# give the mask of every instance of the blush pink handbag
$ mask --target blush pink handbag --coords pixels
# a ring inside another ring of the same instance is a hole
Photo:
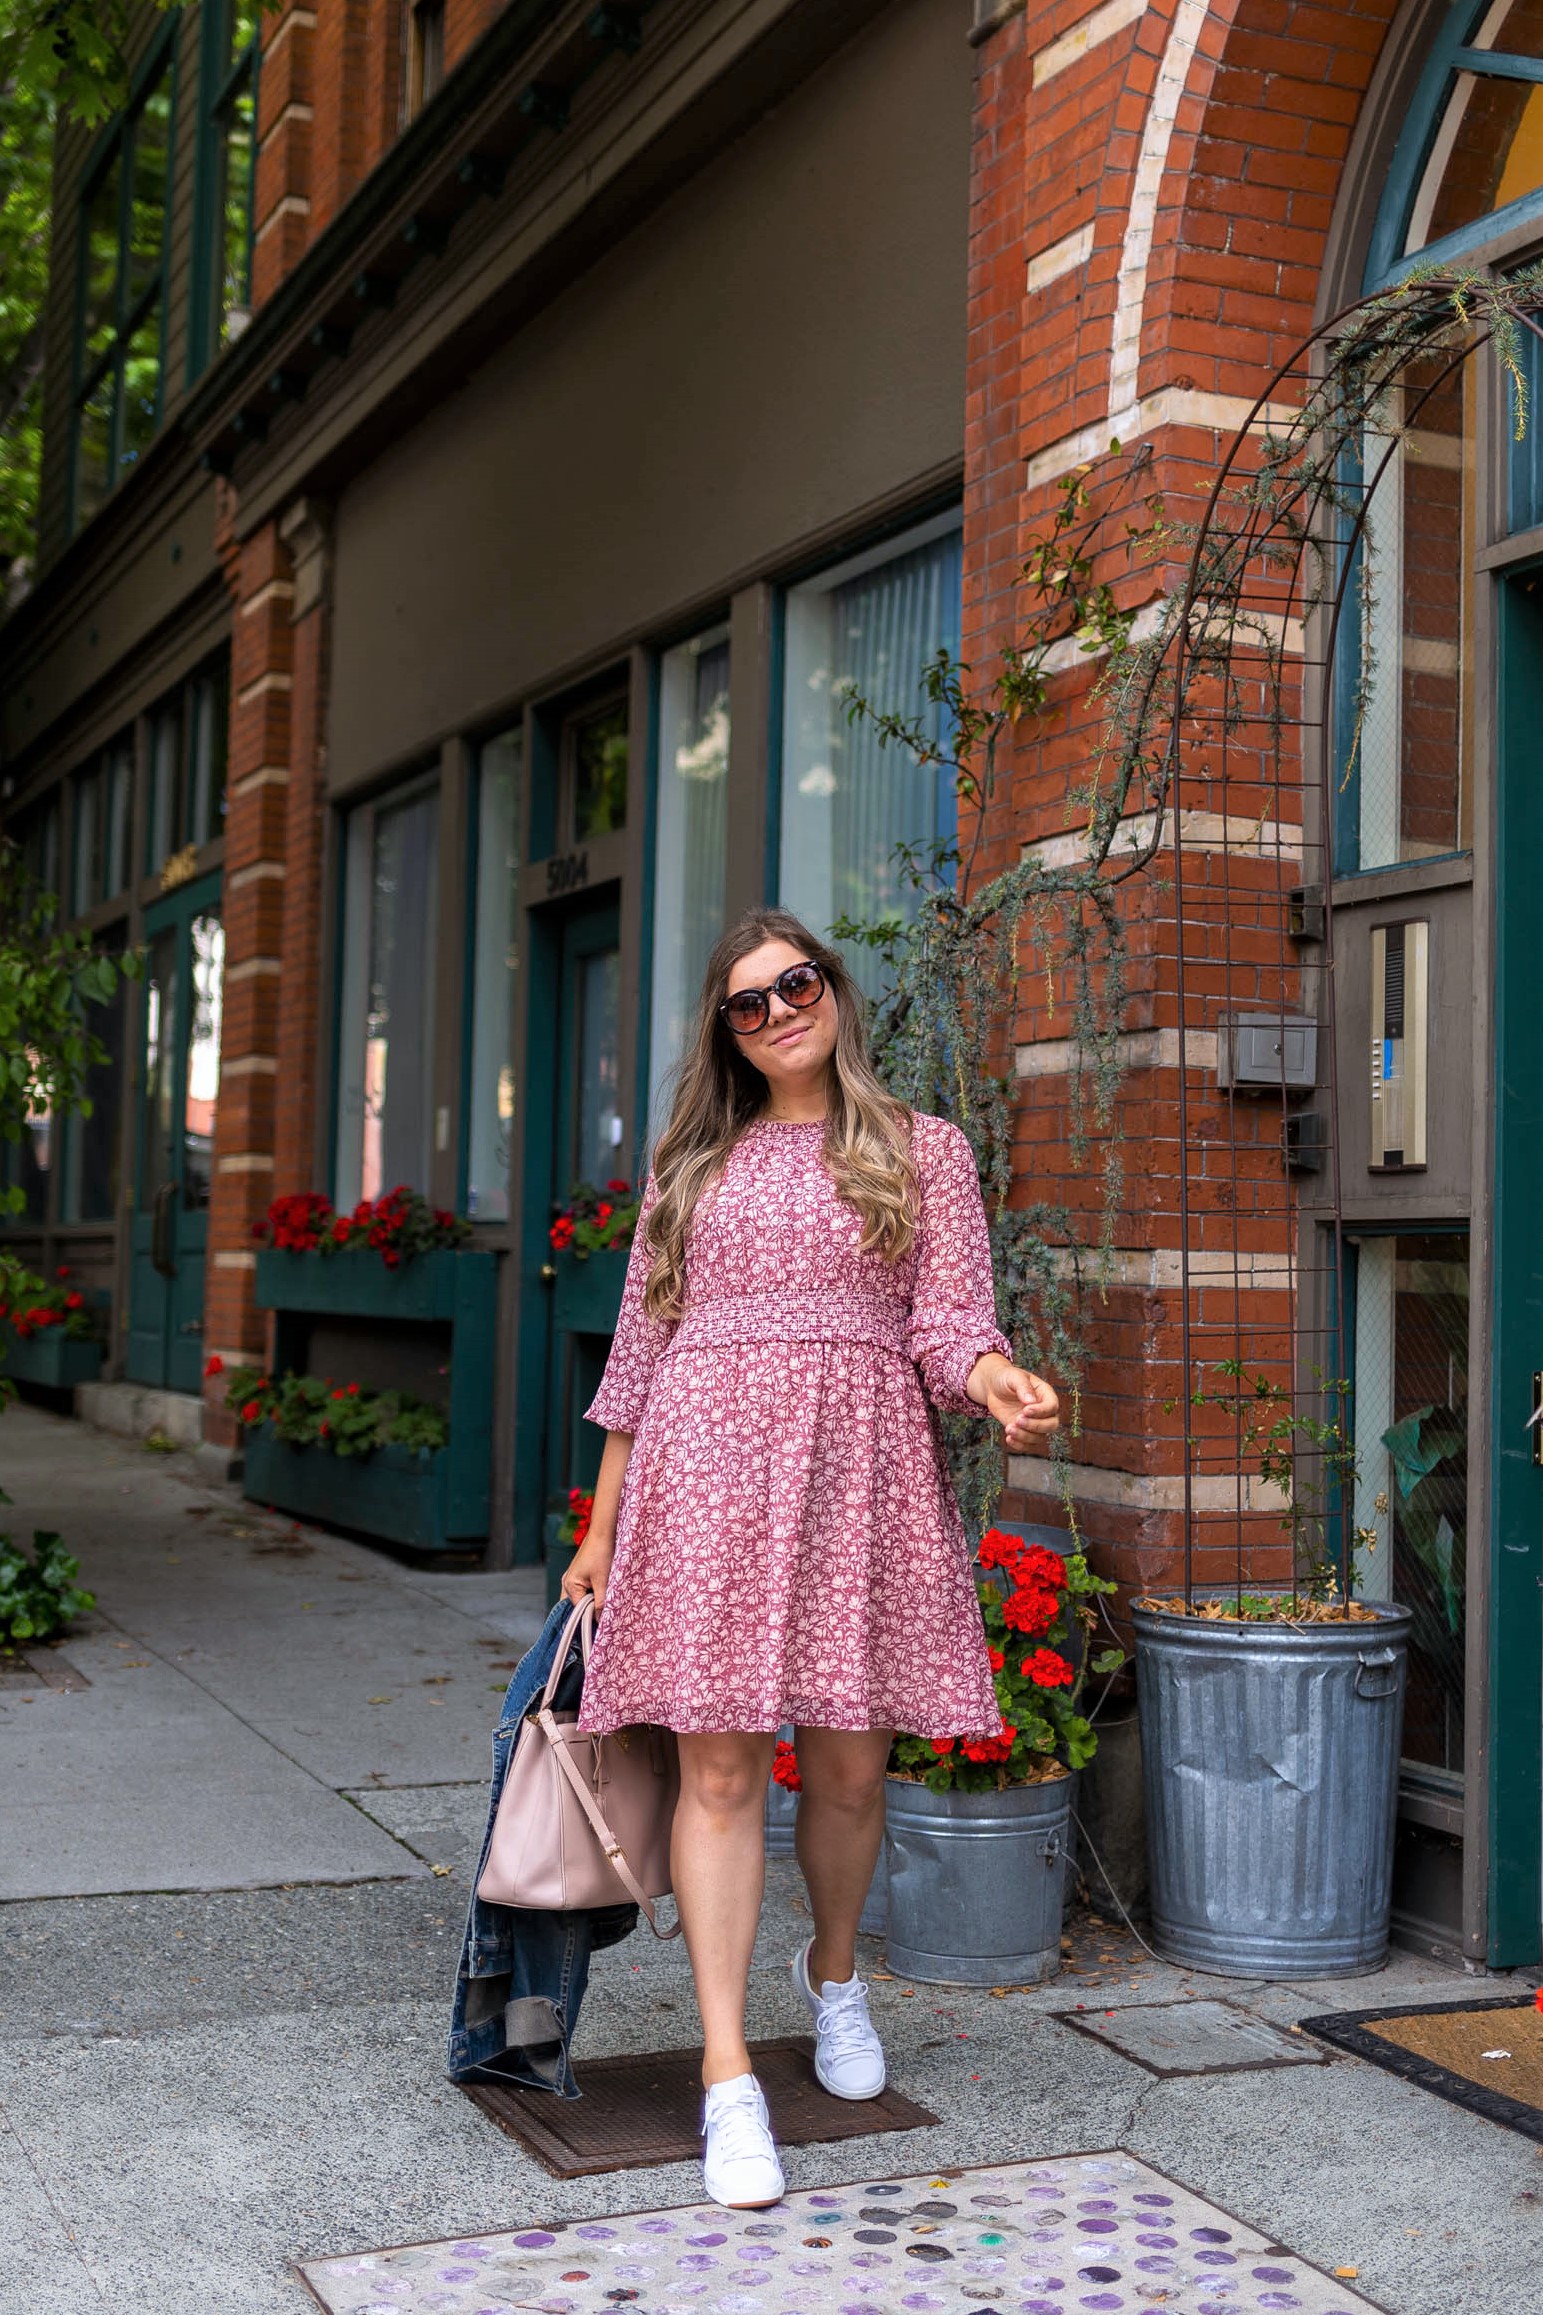
[[[674,1732],[653,1726],[634,1727],[597,1737],[579,1733],[575,1713],[554,1711],[552,1701],[576,1634],[587,1667],[594,1635],[594,1601],[576,1605],[562,1635],[540,1702],[522,1724],[498,1802],[486,1863],[476,1893],[486,1902],[551,1911],[590,1909],[616,1904],[625,1892],[640,1906],[657,1938],[674,1937],[681,1925],[660,1929],[652,1900],[670,1893],[670,1833],[679,1787],[678,1755]]]

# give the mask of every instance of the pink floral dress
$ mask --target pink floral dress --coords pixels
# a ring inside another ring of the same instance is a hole
[[[647,1317],[642,1302],[651,1257],[638,1227],[616,1334],[588,1420],[634,1437],[619,1510],[615,1557],[583,1697],[581,1726],[591,1733],[643,1722],[685,1731],[772,1731],[784,1723],[844,1729],[891,1728],[926,1737],[995,1735],[1002,1728],[961,1518],[941,1458],[928,1405],[977,1414],[964,1383],[981,1354],[1011,1349],[996,1326],[989,1242],[975,1164],[967,1139],[946,1120],[916,1115],[913,1148],[923,1196],[914,1247],[898,1265],[859,1251],[860,1220],[838,1197],[822,1162],[823,1125],[757,1120],[742,1136],[690,1228],[684,1317],[672,1327]]]

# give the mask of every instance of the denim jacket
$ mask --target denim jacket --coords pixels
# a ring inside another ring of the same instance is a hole
[[[486,1861],[498,1802],[523,1719],[544,1688],[570,1608],[560,1601],[514,1671],[492,1740],[492,1775],[487,1816],[468,1914],[454,1997],[446,2063],[451,2080],[554,2090],[568,2098],[580,2095],[568,2056],[594,1952],[622,1940],[637,1926],[638,1907],[629,1901],[601,1909],[555,1912],[490,1904],[475,1894]],[[560,1708],[575,1708],[582,1675],[576,1659],[564,1674],[554,1700]]]

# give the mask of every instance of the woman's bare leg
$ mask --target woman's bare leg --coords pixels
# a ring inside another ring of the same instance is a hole
[[[764,1891],[764,1812],[775,1734],[682,1734],[679,1739],[681,1782],[671,1847],[673,1885],[693,1972],[704,2031],[704,2088],[752,2071],[744,2034],[748,1975]]]
[[[855,1938],[883,1836],[885,1770],[893,1737],[890,1731],[847,1731],[800,1727],[794,1732],[802,1789],[796,1817],[796,1852],[810,1898],[815,1938],[809,1960],[809,1979],[816,1989],[827,1980],[845,1984],[856,1972]]]

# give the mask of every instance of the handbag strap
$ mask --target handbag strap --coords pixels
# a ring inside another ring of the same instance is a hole
[[[575,1604],[563,1629],[541,1697],[541,1708],[549,1707],[553,1701],[558,1684],[567,1665],[575,1633],[579,1634],[584,1667],[587,1671],[593,1643],[594,1625],[594,1597],[590,1595]]]
[[[680,1934],[682,1924],[678,1921],[672,1928],[660,1929],[653,1904],[633,1874],[622,1849],[581,1774],[573,1763],[559,1725],[548,1707],[544,1704],[536,1717],[551,1747],[559,1768],[578,1800],[606,1856],[628,1893],[643,1911],[655,1936],[664,1941]]]

